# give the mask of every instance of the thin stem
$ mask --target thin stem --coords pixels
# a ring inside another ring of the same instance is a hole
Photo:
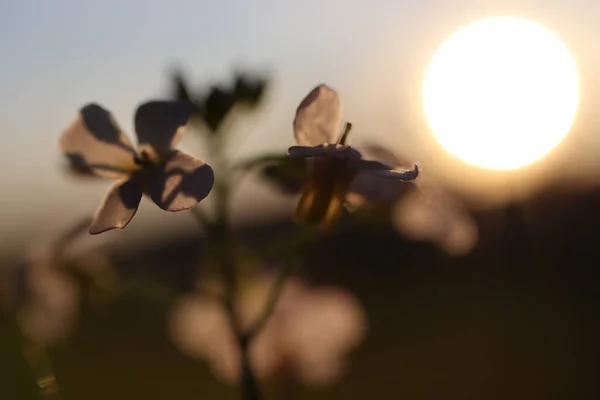
[[[214,223],[204,211],[198,206],[192,208],[191,211],[199,225],[199,227],[203,229],[210,230]]]
[[[280,296],[282,294],[284,286],[286,280],[296,268],[297,263],[293,262],[287,262],[280,272],[269,294],[267,301],[263,310],[254,323],[247,331],[246,334],[249,340],[253,340],[262,330],[275,310],[277,304]]]
[[[247,400],[260,400],[261,398],[260,391],[250,361],[248,348],[252,339],[246,336],[242,335],[238,337],[241,353],[242,379],[242,389]]]
[[[232,241],[228,213],[229,207],[231,171],[230,166],[226,161],[224,151],[224,141],[217,131],[214,141],[210,144],[216,159],[215,167],[220,173],[220,177],[215,183],[214,191],[215,197],[215,221],[209,232],[210,238],[216,247],[225,287],[224,304],[231,327],[236,339],[240,352],[240,358],[242,381],[242,394],[246,400],[261,400],[259,387],[252,368],[248,352],[250,341],[244,332],[238,317],[236,306],[237,292],[237,264]]]
[[[88,229],[92,221],[92,218],[88,216],[82,218],[68,228],[63,233],[58,239],[56,246],[57,252],[61,254],[70,243],[73,240]]]
[[[273,313],[283,290],[286,279],[296,270],[299,265],[299,261],[295,259],[296,251],[291,251],[285,266],[281,269],[277,278],[270,292],[264,308],[262,312],[251,327],[248,330],[246,334],[249,340],[253,339],[259,334],[266,324]],[[316,231],[306,226],[302,232],[299,239],[295,244],[298,250],[303,250],[303,247],[308,243],[313,240]]]
[[[27,340],[23,338],[24,342],[22,346],[24,356],[35,377],[37,385],[40,390],[42,396],[55,399],[59,399],[59,388],[50,358],[44,346]]]

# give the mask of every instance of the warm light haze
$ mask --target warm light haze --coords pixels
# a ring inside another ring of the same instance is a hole
[[[518,18],[489,18],[463,26],[441,45],[433,57],[426,72],[423,90],[423,98],[426,117],[430,127],[440,144],[450,153],[468,163],[479,167],[502,170],[518,169],[543,157],[560,143],[571,127],[579,105],[579,79],[576,65],[568,49],[559,37],[538,23]]]

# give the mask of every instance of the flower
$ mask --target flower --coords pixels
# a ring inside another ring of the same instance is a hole
[[[397,229],[410,239],[424,241],[432,241],[446,253],[452,256],[461,256],[470,253],[478,241],[478,228],[474,220],[464,208],[461,203],[442,190],[430,187],[420,187],[419,190],[411,191],[394,206],[393,222]]]
[[[476,223],[459,200],[443,189],[439,183],[428,176],[411,185],[400,184],[392,185],[383,185],[383,179],[363,179],[355,184],[356,188],[352,198],[348,199],[354,206],[361,206],[371,202],[387,202],[392,204],[392,221],[397,230],[410,239],[421,241],[432,241],[446,253],[453,256],[465,255],[470,252],[478,241],[478,229]],[[392,164],[398,164],[402,162],[397,156],[385,148],[375,145],[365,146],[368,152]]]
[[[289,373],[305,385],[322,385],[333,382],[342,375],[350,351],[360,344],[366,333],[366,317],[364,311],[354,296],[343,290],[333,287],[312,288],[297,278],[291,278],[286,282],[276,307],[266,324],[250,345],[249,355],[252,366],[259,379],[268,379],[278,373]],[[178,348],[188,355],[208,361],[214,374],[226,382],[234,383],[240,380],[239,351],[223,306],[216,298],[199,293],[182,298],[171,310],[169,325],[172,339]],[[237,302],[242,324],[246,328],[257,318],[264,306],[274,279],[270,276],[262,275],[251,280],[243,286]]]
[[[79,309],[79,288],[75,280],[64,271],[61,264],[59,252],[53,242],[39,242],[29,249],[17,271],[17,300],[19,324],[24,336],[31,341],[42,344],[55,343],[65,339],[73,328]]]
[[[342,107],[341,100],[337,92],[325,85],[319,85],[308,94],[298,107],[293,125],[295,138],[299,145],[288,148],[287,157],[308,158],[308,177],[303,187],[301,197],[296,210],[295,218],[297,223],[314,225],[318,229],[327,229],[339,219],[348,196],[352,194],[355,188],[354,183],[363,176],[378,177],[399,181],[410,181],[417,178],[419,170],[416,164],[412,170],[393,168],[378,161],[364,160],[360,152],[345,144],[351,125],[346,123],[346,129],[340,137],[339,133],[342,115]]]
[[[140,105],[135,114],[134,122],[139,145],[139,152],[135,150],[126,136],[117,125],[110,112],[97,104],[89,104],[82,108],[77,119],[60,137],[60,147],[77,171],[118,180],[110,189],[94,216],[89,232],[94,235],[113,229],[122,229],[131,221],[137,210],[144,192],[162,209],[168,211],[180,211],[193,207],[210,193],[214,182],[214,174],[212,168],[201,160],[175,149],[192,109],[187,102],[152,101]]]
[[[73,272],[94,280],[94,286],[110,283],[114,276],[115,271],[107,253],[97,248],[71,257],[67,268],[64,258],[64,245],[59,238],[47,238],[31,244],[14,273],[12,305],[16,308],[20,328],[24,336],[30,341],[46,345],[64,341],[72,332],[79,314],[82,291]]]

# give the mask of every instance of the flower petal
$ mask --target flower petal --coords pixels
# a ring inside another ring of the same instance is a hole
[[[315,146],[293,146],[288,149],[286,156],[294,158],[305,158],[326,156],[337,157],[342,157],[359,160],[362,157],[359,151],[351,147],[337,144],[322,144]]]
[[[214,183],[214,173],[211,167],[203,161],[182,152],[174,150],[163,165],[150,172],[148,183],[149,194],[153,201],[162,209],[168,211],[182,211],[193,207],[207,196],[210,192]]]
[[[395,201],[412,186],[414,186],[412,182],[408,182],[401,180],[393,180],[381,177],[368,172],[359,172],[351,183],[348,194],[346,198],[346,202],[349,206],[354,207],[362,206],[366,203],[390,203]]]
[[[408,170],[407,169],[393,168],[387,165],[377,161],[359,159],[352,164],[360,170],[382,178],[393,179],[404,181],[410,181],[416,179],[419,174],[419,167],[416,163],[412,169]]]
[[[301,103],[297,110],[293,125],[294,129],[294,135],[298,144],[305,146],[315,146],[325,143],[336,143],[340,134],[340,130],[342,114],[342,105],[341,100],[337,92],[325,85],[320,85],[311,91]]]
[[[152,101],[143,104],[138,107],[134,119],[136,133],[140,147],[140,151],[146,151],[152,160],[157,162],[169,155],[171,151],[178,143],[190,116],[196,107],[190,102],[184,101]]]
[[[81,170],[87,171],[96,175],[116,179],[123,178],[138,167],[134,163],[135,152],[129,140],[116,123],[110,112],[97,104],[88,104],[81,109],[78,118],[65,130],[61,136],[59,144],[61,150],[68,158],[72,165]]]
[[[90,228],[90,234],[99,234],[112,229],[123,229],[131,220],[137,211],[142,195],[142,191],[140,181],[136,177],[128,180],[115,183],[108,192],[103,202],[96,212]]]

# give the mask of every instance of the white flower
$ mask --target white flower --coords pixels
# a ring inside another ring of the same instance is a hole
[[[151,101],[138,106],[134,119],[139,145],[139,152],[134,149],[127,137],[118,126],[109,111],[96,104],[89,104],[81,109],[79,117],[61,136],[60,147],[78,171],[118,180],[110,190],[95,215],[90,228],[90,234],[97,234],[114,229],[122,229],[130,222],[137,210],[143,193],[147,194],[161,209],[168,211],[179,211],[191,208],[208,195],[214,183],[214,174],[210,166],[198,159],[175,149],[192,109],[187,103],[164,101]]]
[[[383,178],[398,181],[409,181],[417,178],[419,171],[417,165],[411,170],[394,168],[380,162],[364,160],[360,152],[345,144],[350,125],[347,125],[346,131],[340,136],[342,113],[341,100],[337,92],[325,85],[320,85],[310,92],[298,107],[294,122],[294,133],[298,146],[290,147],[286,155],[290,157],[308,158],[308,178],[303,188],[302,193],[296,212],[296,222],[306,224],[310,224],[323,229],[330,227],[340,216],[344,205],[355,189],[355,182],[359,181],[362,176]]]

